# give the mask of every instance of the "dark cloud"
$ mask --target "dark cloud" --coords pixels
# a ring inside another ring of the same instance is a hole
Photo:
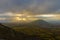
[[[6,12],[11,11],[15,11],[28,10],[36,14],[43,13],[49,13],[54,12],[60,9],[60,0],[0,0],[0,12]]]

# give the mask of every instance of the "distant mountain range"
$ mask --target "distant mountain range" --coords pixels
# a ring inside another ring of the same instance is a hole
[[[53,26],[53,25],[43,20],[37,20],[32,22],[31,22],[27,24],[27,25],[39,27],[50,28]]]
[[[56,24],[54,25],[51,23],[44,20],[37,20],[27,23],[5,23],[4,25],[11,27],[39,27],[48,28],[52,28],[56,27]]]
[[[48,28],[52,28],[53,26],[54,25],[50,23],[43,20],[37,20],[27,23],[9,23],[11,24],[7,23],[6,24],[6,25],[14,27],[39,27]]]

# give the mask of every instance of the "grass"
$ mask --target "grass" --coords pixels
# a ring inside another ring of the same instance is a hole
[[[60,29],[56,28],[49,29],[45,28],[32,27],[14,27],[13,29],[19,33],[20,32],[24,33],[25,34],[29,35],[29,38],[31,35],[31,37],[35,36],[41,38],[39,39],[48,40],[60,40]]]

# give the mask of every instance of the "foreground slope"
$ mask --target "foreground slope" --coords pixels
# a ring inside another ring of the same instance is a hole
[[[16,36],[15,35],[15,31],[12,29],[8,27],[3,25],[0,23],[0,40],[4,40],[2,39],[9,40],[13,40]]]

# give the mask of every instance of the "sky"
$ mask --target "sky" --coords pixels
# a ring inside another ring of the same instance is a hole
[[[29,21],[31,16],[32,18],[31,19],[33,19],[34,17],[34,19],[38,19],[51,20],[49,19],[54,20],[60,20],[60,0],[0,0],[0,22],[10,22],[8,21],[13,22],[20,20],[24,20],[24,21],[28,19],[24,18],[24,17],[28,17]],[[23,15],[23,19],[21,19],[22,15]],[[39,15],[39,16],[38,17],[38,15]],[[51,17],[51,15],[52,15],[52,16]],[[35,18],[35,17],[36,17],[37,18]]]

